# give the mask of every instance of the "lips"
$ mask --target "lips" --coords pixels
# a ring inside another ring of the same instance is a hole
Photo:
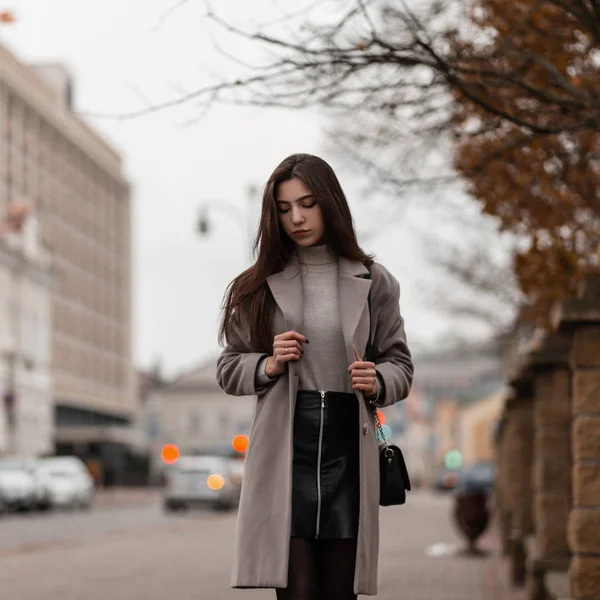
[[[310,230],[297,230],[299,231],[295,231],[294,234],[297,237],[302,237],[308,235],[310,232]]]

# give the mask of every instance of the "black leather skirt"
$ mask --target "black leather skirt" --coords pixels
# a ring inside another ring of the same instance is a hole
[[[291,536],[309,539],[329,539],[352,538],[357,537],[359,505],[359,407],[355,393],[299,391],[297,395],[293,435],[292,516]]]

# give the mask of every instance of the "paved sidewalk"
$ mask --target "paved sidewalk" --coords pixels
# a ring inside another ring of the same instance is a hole
[[[160,507],[160,490],[115,490],[100,493],[97,504],[114,505],[114,509],[83,513],[48,516],[47,525],[62,528],[69,527],[80,532],[68,539],[57,539],[0,555],[0,600],[83,600],[226,600],[275,600],[273,590],[233,590],[229,588],[236,514],[232,513],[191,512],[165,516]],[[468,558],[444,551],[463,545],[451,521],[452,498],[415,490],[410,494],[406,506],[383,508],[381,512],[381,549],[379,561],[379,600],[525,600],[524,590],[512,591],[508,585],[508,568],[500,553],[498,539],[492,527],[481,541],[480,547],[490,552],[485,558]],[[0,534],[8,535],[7,526],[12,523],[16,529],[20,521],[6,521]],[[107,528],[106,520],[113,521],[114,527]]]
[[[138,505],[159,502],[162,496],[162,488],[138,487],[114,487],[112,488],[96,488],[94,494],[94,505],[102,507],[107,506]]]
[[[524,590],[512,590],[508,584],[508,571],[505,560],[501,555],[500,542],[493,522],[477,546],[488,552],[484,558],[467,557],[457,552],[465,546],[451,520],[452,496],[442,496],[423,491],[416,491],[409,494],[406,507],[381,508],[381,531],[379,577],[379,597],[383,600],[524,600]]]

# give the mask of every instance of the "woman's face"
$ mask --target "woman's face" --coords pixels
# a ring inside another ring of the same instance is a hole
[[[279,184],[276,198],[279,220],[286,234],[297,244],[304,247],[313,246],[323,242],[325,230],[321,209],[312,192],[301,179],[294,178]]]

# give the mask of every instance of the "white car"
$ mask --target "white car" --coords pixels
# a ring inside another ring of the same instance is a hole
[[[40,463],[39,459],[31,457],[7,457],[0,460],[0,470],[9,470],[14,469],[26,472],[33,480],[34,487],[33,496],[32,507],[41,510],[49,509],[49,493],[45,479],[38,471],[38,467]]]
[[[0,460],[0,504],[3,510],[28,510],[34,507],[35,503],[35,481],[31,474],[17,461],[8,458]]]
[[[49,501],[51,508],[89,508],[93,499],[94,489],[94,482],[85,463],[75,456],[57,456],[43,459],[39,463],[37,474],[43,479],[48,490]]]
[[[237,507],[240,495],[240,477],[229,458],[218,456],[181,456],[176,463],[169,466],[164,494],[164,508],[168,511],[186,508],[192,505],[202,505],[209,506],[222,510],[229,510]]]

